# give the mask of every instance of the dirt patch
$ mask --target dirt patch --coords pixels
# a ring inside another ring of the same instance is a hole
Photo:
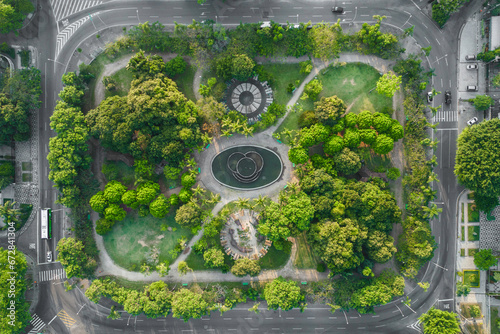
[[[166,236],[162,235],[160,235],[155,238],[159,240],[160,240],[164,238]]]
[[[142,239],[140,240],[136,241],[144,247],[148,247],[148,244]]]
[[[351,78],[350,80],[347,78],[344,79],[342,84],[344,85],[348,83],[349,83],[353,86],[357,85],[356,84],[354,78]]]

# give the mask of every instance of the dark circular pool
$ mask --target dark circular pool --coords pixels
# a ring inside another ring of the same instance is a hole
[[[249,190],[261,188],[270,185],[280,178],[283,168],[282,162],[278,154],[271,150],[260,146],[246,146],[235,146],[225,149],[214,157],[211,164],[212,174],[217,181],[225,186],[236,189]]]

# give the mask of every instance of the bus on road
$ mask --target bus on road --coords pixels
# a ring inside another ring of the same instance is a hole
[[[52,237],[52,226],[51,211],[50,207],[45,209],[41,209],[41,239],[51,239]]]

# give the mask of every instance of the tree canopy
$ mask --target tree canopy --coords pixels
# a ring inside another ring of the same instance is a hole
[[[386,73],[377,81],[377,92],[388,97],[392,97],[396,91],[400,89],[400,86],[402,82],[402,76],[397,76],[394,72],[390,71]]]
[[[500,119],[491,119],[465,129],[459,136],[456,157],[455,173],[460,183],[472,191],[481,198],[493,198],[494,203],[500,195],[500,163],[500,151],[498,148],[500,144]],[[485,210],[484,206],[480,205],[484,202],[476,198],[476,203],[481,210]]]
[[[440,310],[433,307],[427,312],[421,315],[419,319],[422,321],[423,325],[424,334],[457,334],[461,333],[458,317],[455,313]]]
[[[482,249],[480,250],[474,254],[474,263],[478,269],[483,270],[487,270],[492,266],[496,264],[497,264],[498,260],[492,253],[492,249]]]
[[[174,293],[172,300],[172,316],[176,318],[181,318],[186,322],[192,318],[196,319],[208,313],[208,306],[207,302],[203,299],[202,295],[183,288],[178,291]]]
[[[97,266],[96,261],[84,253],[84,246],[82,242],[72,238],[61,238],[57,245],[58,259],[65,269],[68,278],[75,277],[83,278],[93,274]]]
[[[300,291],[300,288],[295,281],[286,281],[280,276],[272,281],[272,282],[265,285],[264,292],[264,297],[268,305],[268,308],[277,310],[279,308],[286,311],[298,306],[299,304],[304,298]]]

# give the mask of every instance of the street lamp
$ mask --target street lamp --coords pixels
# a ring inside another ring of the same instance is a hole
[[[57,63],[64,66],[64,64],[55,60],[49,58],[46,60],[51,61]]]
[[[298,22],[299,14],[297,14],[297,24],[300,23]]]

